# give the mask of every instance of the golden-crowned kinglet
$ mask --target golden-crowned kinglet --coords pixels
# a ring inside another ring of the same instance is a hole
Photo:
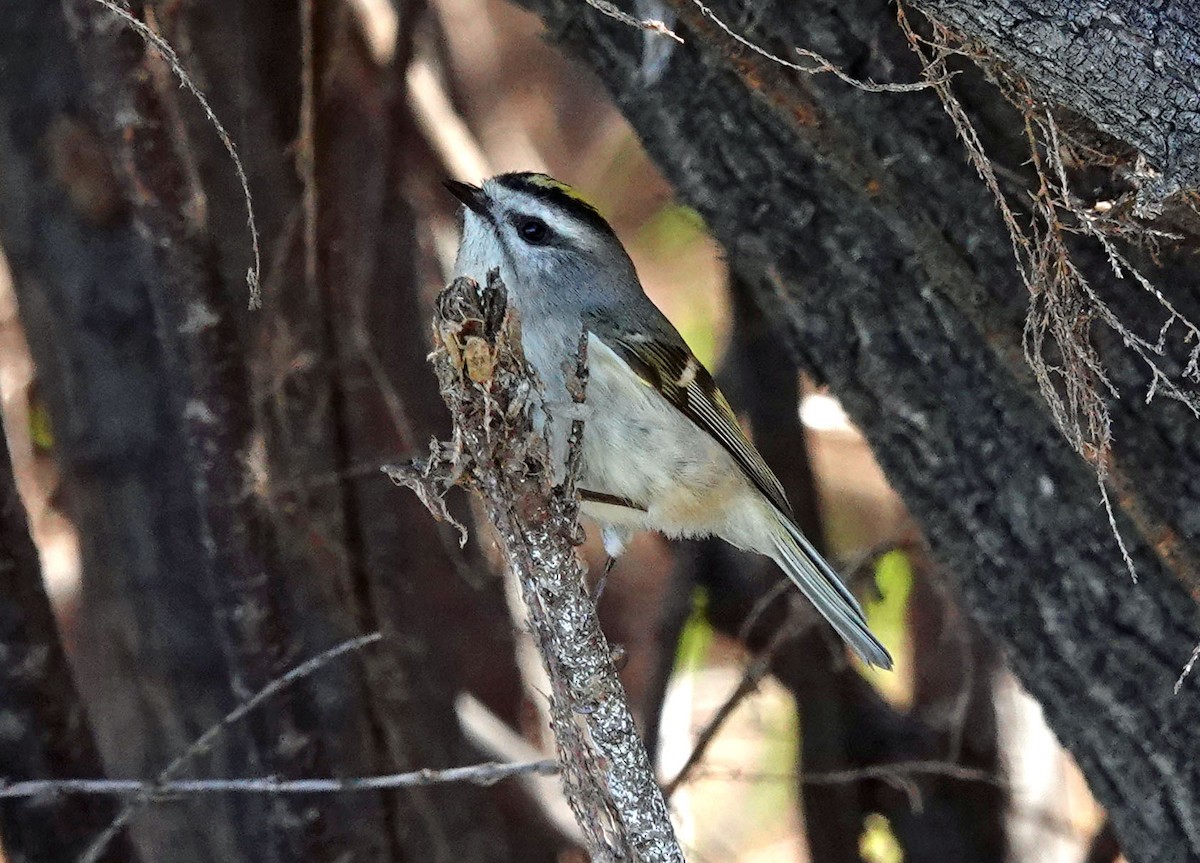
[[[870,664],[890,669],[892,657],[868,628],[861,607],[796,525],[781,485],[741,429],[726,399],[676,330],[644,293],[630,258],[604,218],[568,186],[540,173],[511,173],[493,177],[478,187],[454,181],[446,186],[466,206],[455,272],[485,285],[488,272],[497,269],[520,316],[524,352],[545,386],[543,421],[554,458],[563,463],[570,420],[580,413],[568,395],[567,385],[583,328],[587,330],[589,378],[583,410],[584,434],[579,480],[583,513],[603,525],[606,550],[615,555],[631,531],[650,528],[673,538],[715,535],[740,548],[770,556],[798,586],[855,652]]]

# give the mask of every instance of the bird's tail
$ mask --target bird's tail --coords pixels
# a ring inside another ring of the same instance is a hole
[[[785,516],[779,515],[778,520],[782,528],[774,537],[776,552],[774,559],[848,645],[868,664],[887,669],[892,667],[893,661],[889,653],[869,629],[862,608],[837,575],[793,522]]]

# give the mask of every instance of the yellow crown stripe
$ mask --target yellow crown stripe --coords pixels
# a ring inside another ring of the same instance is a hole
[[[537,173],[528,174],[527,180],[530,184],[544,189],[556,191],[592,209],[596,209],[595,205],[577,189],[548,175]]]

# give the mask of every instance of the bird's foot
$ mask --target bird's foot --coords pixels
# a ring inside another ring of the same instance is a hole
[[[593,591],[594,602],[599,603],[607,583],[608,578],[617,563],[616,556],[608,555],[603,570],[594,590]]]

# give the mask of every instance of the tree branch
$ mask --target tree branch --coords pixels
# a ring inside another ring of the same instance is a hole
[[[695,743],[683,765],[672,779],[666,783],[663,789],[665,796],[669,799],[679,787],[687,781],[697,766],[702,763],[709,747],[723,726],[745,699],[755,692],[762,681],[770,672],[772,662],[778,650],[807,627],[790,614],[787,623],[773,633],[767,647],[747,665],[738,684],[733,691],[722,703],[697,736]]]
[[[1042,95],[1089,118],[1099,128],[1138,149],[1161,174],[1151,186],[1151,200],[1183,189],[1200,187],[1200,88],[1193,72],[1200,47],[1200,30],[1196,26],[1196,6],[1191,3],[1142,4],[1128,0],[1056,0],[1047,3],[1024,0],[916,0],[915,6],[969,38],[978,41],[1033,82]]]
[[[188,779],[161,781],[126,779],[73,779],[10,781],[0,779],[0,799],[66,795],[103,795],[132,796],[148,800],[183,795],[208,794],[222,792],[264,794],[319,794],[364,791],[392,790],[461,782],[484,786],[509,779],[529,775],[553,775],[558,769],[555,760],[546,760],[508,764],[490,762],[439,770],[425,769],[398,774],[347,778],[281,779],[277,777],[256,777],[225,779]]]
[[[386,469],[394,481],[417,490],[423,501],[434,502],[453,483],[463,481],[477,492],[500,539],[506,562],[520,581],[532,628],[553,685],[551,718],[566,792],[595,860],[683,861],[665,805],[637,731],[583,577],[583,567],[574,548],[581,539],[574,479],[580,451],[582,420],[572,425],[566,477],[562,484],[552,487],[550,455],[545,441],[535,433],[529,409],[539,396],[536,379],[523,358],[513,314],[508,313],[506,290],[494,273],[483,291],[470,279],[458,279],[439,296],[435,318],[435,369],[455,426],[451,443],[435,443],[425,464]],[[586,374],[583,342],[572,397],[582,403]],[[430,509],[438,517],[443,512],[435,504]]]

